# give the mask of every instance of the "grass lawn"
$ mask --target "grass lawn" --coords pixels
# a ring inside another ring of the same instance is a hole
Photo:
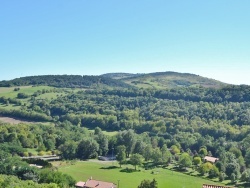
[[[215,184],[214,182],[210,181],[200,178],[187,175],[182,173],[176,172],[166,169],[161,168],[157,168],[149,170],[145,170],[140,168],[141,171],[133,172],[126,172],[126,167],[132,169],[133,167],[129,165],[123,166],[123,168],[118,168],[118,164],[116,162],[90,161],[80,161],[73,165],[65,162],[54,162],[53,165],[58,166],[59,170],[64,173],[68,174],[75,178],[78,181],[85,181],[91,177],[94,179],[112,182],[117,183],[120,179],[120,188],[136,188],[140,183],[143,179],[147,179],[152,180],[154,177],[158,183],[158,187],[161,188],[201,188],[203,183],[211,184]],[[112,166],[115,165],[116,167]]]

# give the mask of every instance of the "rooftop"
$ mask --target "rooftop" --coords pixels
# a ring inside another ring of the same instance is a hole
[[[235,188],[233,187],[225,186],[213,185],[203,184],[202,188]]]
[[[215,162],[219,160],[219,158],[212,157],[208,156],[205,156],[204,159],[205,160],[209,162],[215,163]]]
[[[78,182],[74,185],[77,187],[90,188],[116,188],[116,185],[110,182],[99,181],[99,180],[88,179],[86,182]]]

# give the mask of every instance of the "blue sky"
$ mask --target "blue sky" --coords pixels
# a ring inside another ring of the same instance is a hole
[[[145,73],[152,72],[171,71],[192,73],[230,83],[239,84],[250,84],[250,23],[250,0],[211,0],[207,1],[195,0],[128,0],[124,1],[110,0],[42,0],[38,1],[30,0],[9,0],[0,2],[0,61],[1,69],[0,80],[6,80],[29,75],[62,74],[96,75],[111,72]]]

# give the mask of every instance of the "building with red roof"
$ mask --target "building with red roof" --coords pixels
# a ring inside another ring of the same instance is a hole
[[[101,181],[92,179],[89,179],[85,182],[78,182],[75,184],[76,188],[117,188],[117,187],[114,183]]]
[[[233,188],[235,187],[223,186],[215,185],[203,184],[202,188]]]

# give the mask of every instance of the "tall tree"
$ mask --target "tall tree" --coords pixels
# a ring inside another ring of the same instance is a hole
[[[93,158],[97,156],[97,153],[99,149],[99,145],[98,144],[94,139],[90,138],[86,138],[82,140],[78,145],[76,154],[78,158],[82,159],[86,159]]]
[[[123,145],[121,145],[117,147],[117,152],[116,159],[119,163],[120,167],[122,167],[120,166],[126,162],[126,155],[125,150],[126,152],[126,147]]]
[[[191,166],[192,165],[192,161],[190,155],[187,153],[182,153],[179,160],[179,165],[182,169],[182,167],[186,168]]]
[[[58,148],[61,153],[62,158],[65,159],[69,159],[71,160],[77,157],[76,156],[77,143],[73,141],[67,141]]]
[[[130,130],[126,130],[118,133],[117,138],[117,144],[121,145],[125,145],[126,149],[126,157],[129,157],[130,153],[133,151],[134,145],[136,141],[136,135],[133,130],[129,129]]]
[[[135,168],[136,171],[136,166],[138,166],[142,165],[142,163],[144,159],[142,155],[138,154],[132,154],[130,158],[131,165],[132,164]]]

